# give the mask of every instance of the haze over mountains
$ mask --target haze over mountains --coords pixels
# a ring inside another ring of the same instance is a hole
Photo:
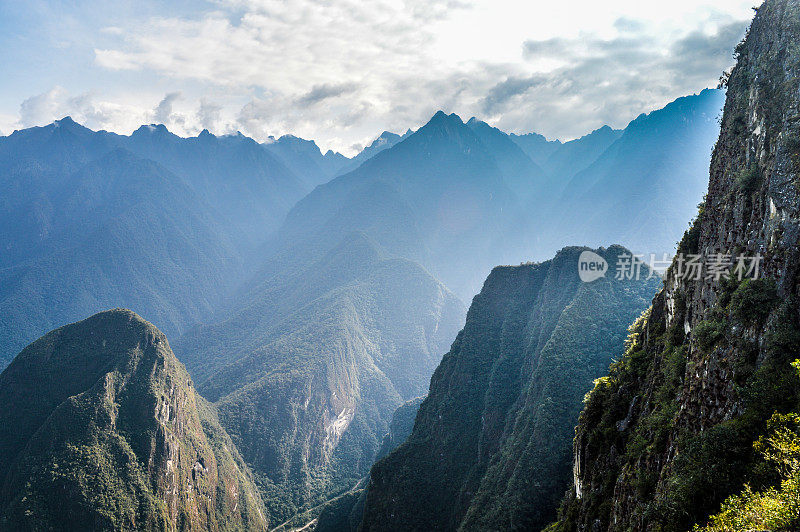
[[[669,250],[680,234],[680,223],[701,197],[700,181],[716,128],[715,119],[722,96],[720,91],[705,91],[636,120],[623,133],[606,127],[568,143],[548,142],[537,135],[507,135],[475,119],[466,124],[454,115],[437,114],[425,127],[401,136],[385,133],[351,162],[332,152],[323,155],[314,143],[286,135],[264,146],[240,135],[217,137],[204,131],[197,138],[179,138],[160,126],[143,126],[129,137],[88,130],[67,118],[47,126],[20,131],[0,139],[0,246],[4,251],[0,258],[0,358],[4,366],[19,349],[47,330],[109,307],[134,306],[172,336],[210,318],[235,288],[274,258],[291,254],[300,262],[324,255],[351,231],[362,231],[386,252],[419,262],[466,302],[494,264],[546,258],[562,247],[562,238],[624,242],[643,251]],[[367,163],[311,192],[313,187],[361,161]],[[614,197],[637,201],[637,209],[620,208]],[[680,201],[668,203],[658,199],[674,192]]]
[[[88,130],[68,118],[0,138],[0,301],[0,364],[5,365],[26,345],[49,330],[111,307],[130,307],[165,331],[222,428],[251,472],[264,503],[266,521],[276,524],[349,489],[369,472],[398,406],[427,392],[431,376],[465,322],[466,306],[496,264],[548,259],[566,244],[628,242],[635,251],[669,251],[684,230],[688,212],[700,201],[723,94],[712,89],[638,118],[622,132],[606,127],[570,142],[550,142],[538,135],[509,135],[479,120],[438,112],[423,126],[402,136],[384,133],[352,161],[332,152],[323,154],[314,143],[288,135],[261,145],[242,135],[179,138],[160,126],[143,126],[129,136]]]
[[[276,279],[266,279],[233,305],[237,310],[222,322],[184,336],[175,349],[198,380],[198,390],[218,407],[222,421],[256,475],[273,519],[281,522],[307,506],[323,502],[326,496],[348,489],[368,472],[395,409],[407,400],[425,393],[430,376],[463,321],[464,306],[448,289],[417,264],[405,259],[386,257],[363,233],[352,233],[326,255],[295,272],[293,266]]]
[[[800,316],[798,263],[800,232],[800,46],[800,1],[767,0],[759,8],[746,38],[736,47],[737,64],[729,76],[721,132],[712,157],[707,194],[679,244],[678,251],[653,302],[630,327],[621,357],[623,331],[616,311],[635,313],[635,306],[614,305],[615,295],[603,292],[621,279],[577,283],[574,257],[581,249],[565,249],[550,262],[494,269],[470,308],[465,327],[435,372],[408,439],[372,468],[365,496],[350,497],[349,505],[333,503],[320,514],[320,523],[341,523],[340,530],[542,530],[549,532],[800,530]],[[591,186],[605,168],[620,172],[638,159],[634,153],[618,162],[608,150],[593,164],[596,174],[579,172],[572,180],[581,185],[567,196],[587,210],[599,206],[604,213],[602,187]],[[614,144],[617,154],[626,151],[625,141],[644,138],[638,128],[682,128],[681,121],[654,114],[634,122]],[[684,261],[688,254],[704,257],[703,275],[688,275]],[[638,189],[616,208],[648,205]],[[603,356],[611,363],[605,375],[585,387],[592,371],[602,371]],[[648,160],[663,146],[637,143]],[[635,290],[616,285],[615,296],[635,297]],[[656,170],[645,173],[659,189],[676,183],[658,183]],[[753,261],[759,268],[737,271],[736,264]],[[577,427],[573,431],[582,391],[587,389]],[[679,183],[688,177],[669,164]],[[671,104],[677,112],[689,102],[681,100]],[[719,257],[723,262],[721,275],[714,274]],[[613,306],[598,311],[590,303]],[[643,292],[638,309],[648,306]],[[552,328],[552,311],[560,317]]]

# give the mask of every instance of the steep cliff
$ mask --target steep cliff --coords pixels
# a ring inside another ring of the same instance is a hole
[[[0,426],[14,428],[0,432],[0,530],[265,530],[267,525],[263,503],[244,463],[210,407],[195,392],[188,374],[172,353],[164,334],[129,310],[111,310],[50,332],[23,350],[0,376]]]
[[[473,301],[465,325],[432,377],[429,394],[420,407],[411,436],[404,444],[372,467],[362,528],[366,530],[502,530],[518,527],[541,527],[553,518],[560,495],[570,482],[570,445],[582,398],[613,357],[621,355],[628,322],[643,311],[661,280],[648,276],[645,266],[641,280],[617,280],[613,272],[593,282],[581,282],[578,269],[579,257],[588,248],[564,248],[552,261],[494,269]],[[613,269],[627,250],[618,246],[596,250]]]
[[[609,376],[599,380],[588,397],[574,441],[574,485],[563,504],[555,530],[686,530],[696,523],[703,525],[729,495],[741,491],[747,483],[754,491],[778,484],[779,472],[754,444],[768,433],[772,414],[797,411],[800,382],[791,363],[800,353],[800,329],[798,325],[798,272],[800,253],[800,200],[798,176],[800,150],[800,3],[796,0],[768,0],[759,8],[745,41],[736,48],[737,65],[730,75],[720,137],[713,154],[708,194],[697,218],[679,246],[680,253],[701,255],[706,268],[700,276],[687,275],[687,264],[677,256],[667,274],[664,288],[655,298],[651,309],[633,326],[624,359],[612,365]],[[731,260],[730,277],[715,275],[710,265]],[[758,262],[759,271],[736,271],[741,256],[748,268]]]

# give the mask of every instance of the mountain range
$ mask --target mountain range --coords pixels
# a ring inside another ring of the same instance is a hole
[[[159,125],[143,126],[128,136],[89,130],[68,118],[0,138],[0,248],[6,251],[0,260],[0,364],[5,365],[27,345],[48,331],[109,308],[131,307],[172,337],[177,355],[208,404],[197,398],[198,410],[207,410],[244,464],[262,499],[265,523],[281,523],[347,491],[366,477],[376,457],[386,453],[385,437],[398,406],[427,393],[432,375],[464,324],[466,306],[496,264],[548,259],[570,239],[633,241],[640,249],[667,250],[683,231],[683,211],[694,209],[702,194],[694,180],[706,170],[722,91],[704,91],[641,117],[621,131],[605,127],[572,142],[550,142],[537,135],[510,135],[477,119],[438,112],[424,126],[401,136],[385,132],[352,161],[291,135],[260,144],[242,135],[178,137]],[[624,212],[615,198],[625,198],[634,207]],[[528,358],[541,356],[538,350],[526,350]]]
[[[198,390],[218,407],[220,418],[254,472],[264,495],[268,510],[276,522],[286,520],[294,514],[352,486],[369,471],[395,409],[405,401],[425,393],[430,376],[463,321],[464,308],[458,299],[419,265],[405,259],[387,257],[362,233],[353,233],[323,257],[302,268],[262,282],[249,291],[234,305],[235,311],[219,323],[183,336],[175,349],[197,381]]]
[[[800,130],[797,111],[800,107],[800,1],[765,0],[736,53],[737,63],[729,76],[721,132],[713,152],[706,197],[678,245],[677,253],[648,309],[646,296],[617,285],[616,296],[633,297],[641,313],[624,335],[624,324],[636,314],[630,306],[628,317],[587,303],[613,304],[614,296],[604,291],[621,278],[581,283],[576,279],[581,249],[565,249],[551,262],[496,268],[471,306],[465,326],[435,372],[408,439],[373,466],[365,493],[329,507],[319,518],[323,524],[338,522],[344,530],[542,530],[547,532],[797,530],[800,526],[800,359],[800,308],[798,301]],[[623,169],[608,152],[572,179],[587,185],[607,168]],[[614,144],[620,153],[647,122],[676,126],[668,116],[648,116],[636,121]],[[702,275],[688,275],[685,262],[690,255],[703,258]],[[589,204],[577,187],[567,196]],[[679,99],[673,112],[690,103]],[[590,188],[600,202],[603,190]],[[611,263],[602,248],[594,252]],[[715,274],[719,259],[724,270]]]
[[[718,256],[751,257],[759,263],[758,272],[736,271],[737,257],[728,275],[686,276],[679,259],[673,262],[650,310],[633,325],[625,354],[591,390],[579,419],[573,447],[574,479],[551,531],[599,530],[795,530],[800,528],[797,453],[800,430],[797,423],[800,406],[800,319],[798,303],[798,245],[800,146],[797,110],[800,105],[800,3],[796,0],[766,0],[759,8],[745,40],[735,49],[738,61],[727,80],[727,95],[719,138],[712,158],[706,199],[678,248],[683,254],[701,254],[709,261]]]

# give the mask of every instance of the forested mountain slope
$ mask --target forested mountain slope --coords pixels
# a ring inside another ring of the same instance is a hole
[[[309,189],[271,153],[251,139],[240,136],[216,137],[205,132],[194,138],[179,138],[160,126],[144,126],[129,136],[92,131],[66,118],[44,127],[30,128],[0,139],[0,267],[0,367],[4,367],[22,347],[48,330],[106,308],[121,306],[136,308],[172,335],[208,318],[223,299],[251,271],[251,254],[265,242],[292,205]]]
[[[712,522],[712,530],[796,530],[798,526],[797,413],[800,409],[800,379],[792,364],[800,352],[800,328],[798,320],[798,268],[800,256],[800,197],[798,186],[800,163],[800,47],[800,3],[796,0],[767,0],[760,7],[744,42],[736,48],[737,64],[729,78],[721,132],[712,160],[707,198],[678,249],[683,253],[702,254],[706,263],[730,256],[732,276],[686,275],[685,263],[676,260],[668,272],[664,289],[655,297],[651,310],[635,324],[625,355],[594,388],[582,413],[574,444],[574,485],[552,530],[686,530],[724,509]],[[756,279],[749,259],[737,274],[738,257],[755,257],[762,255]],[[721,506],[726,497],[740,492],[744,495]]]
[[[363,514],[368,478],[365,477],[352,489],[328,501],[319,509],[297,516],[291,523],[301,526],[313,521],[315,532],[356,532],[359,528]],[[404,403],[395,410],[389,425],[389,431],[384,437],[375,460],[382,458],[395,449],[405,441],[413,430],[416,415],[424,397],[418,397]]]
[[[36,219],[40,240],[23,252],[31,257],[0,269],[0,366],[4,367],[18,350],[46,329],[79,319],[98,310],[123,304],[134,306],[173,333],[208,315],[242,268],[241,259],[230,240],[220,229],[208,206],[173,174],[154,163],[117,148],[80,167],[65,180],[57,179],[51,190],[33,202],[48,213]]]
[[[570,451],[573,430],[584,394],[615,356],[621,355],[628,324],[645,309],[661,280],[656,276],[648,278],[648,269],[643,266],[641,279],[616,280],[613,270],[594,282],[581,282],[578,273],[578,257],[589,248],[564,248],[554,259],[541,263],[495,268],[473,301],[465,326],[433,375],[428,396],[421,405],[410,437],[404,444],[375,465],[371,471],[362,530],[488,530],[531,529],[545,525],[554,516],[557,503],[569,482],[571,468]],[[620,258],[628,253],[623,247],[596,250],[613,269]]]
[[[420,266],[409,261],[384,255],[364,233],[353,233],[318,260],[258,284],[237,303],[228,319],[186,335],[175,348],[198,382],[198,390],[219,406],[220,418],[255,473],[273,520],[280,522],[351,487],[368,472],[394,411],[402,402],[425,393],[430,376],[462,323],[464,310],[459,300]]]
[[[125,310],[111,310],[50,332],[23,350],[0,375],[0,422],[5,429],[0,432],[0,530],[267,530],[264,505],[246,466],[218,421],[213,408],[197,395],[187,372],[172,354],[165,335],[133,313]]]

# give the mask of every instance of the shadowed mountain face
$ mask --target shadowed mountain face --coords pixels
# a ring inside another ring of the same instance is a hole
[[[583,396],[616,355],[620,356],[629,323],[646,308],[661,279],[649,278],[646,266],[641,280],[616,280],[613,274],[586,284],[578,277],[578,257],[586,248],[567,248],[545,263],[495,268],[469,310],[465,326],[434,373],[428,396],[419,409],[411,436],[399,448],[372,467],[362,526],[364,530],[500,530],[541,528],[554,517],[557,503],[568,485],[571,468],[569,455],[574,427]],[[627,251],[618,246],[596,250],[611,266]]]
[[[198,382],[198,389],[218,406],[221,420],[255,473],[273,520],[279,522],[352,486],[366,474],[380,446],[393,412],[403,401],[425,393],[430,376],[463,321],[463,306],[447,289],[416,264],[406,260],[384,256],[366,236],[356,233],[346,238],[325,256],[277,279],[267,279],[246,294],[226,320],[184,336],[175,348]]]
[[[47,328],[78,319],[101,308],[124,304],[135,306],[171,331],[177,331],[209,314],[242,269],[242,259],[207,205],[174,175],[151,161],[141,159],[122,149],[115,149],[83,165],[65,180],[58,179],[49,192],[33,202],[49,213],[34,220],[41,236],[25,253],[28,257],[0,270],[0,348],[3,366],[9,362],[14,351]]]
[[[295,173],[285,161],[295,164],[296,158],[280,158],[251,139],[240,134],[216,137],[205,131],[196,137],[182,138],[171,133],[162,125],[141,127],[129,137],[114,137],[117,143],[139,156],[156,162],[177,176],[214,210],[221,225],[220,229],[231,235],[235,243],[245,251],[257,248],[278,225],[294,203],[313,187],[303,179],[314,181],[325,178],[311,174],[302,177]]]
[[[562,245],[567,235],[577,243],[595,245],[610,241],[621,242],[638,253],[662,253],[672,251],[686,227],[686,221],[693,216],[705,190],[704,176],[707,172],[712,147],[719,133],[719,115],[725,98],[722,90],[705,90],[701,94],[678,99],[660,110],[641,116],[629,124],[619,137],[593,162],[573,175],[562,189],[558,200],[551,203],[555,208],[551,219],[556,225],[543,221],[543,226],[557,232],[552,245]],[[613,132],[600,130],[592,134],[602,143],[614,136]]]
[[[172,353],[163,333],[128,310],[111,310],[51,332],[24,349],[0,375],[0,424],[14,429],[0,432],[0,527],[4,530],[220,530],[225,529],[266,530],[267,524],[263,503],[246,467],[210,406],[195,393],[190,376]]]
[[[476,132],[458,117],[440,112],[414,134],[366,162],[357,169],[318,188],[297,204],[288,216],[280,235],[287,246],[321,251],[353,230],[363,231],[386,251],[420,262],[464,299],[470,297],[479,277],[504,256],[509,237],[508,224],[520,204],[514,191],[525,187],[534,190],[540,185],[538,169],[506,135],[487,126]]]
[[[249,269],[247,257],[266,240],[293,203],[306,191],[299,179],[264,148],[244,137],[214,137],[206,132],[195,138],[181,139],[160,126],[144,126],[128,137],[89,130],[66,118],[48,126],[21,131],[0,139],[0,264],[0,367],[4,367],[15,353],[45,331],[111,306],[135,307],[171,334],[181,332],[188,326],[208,318],[225,295],[242,280]]]

